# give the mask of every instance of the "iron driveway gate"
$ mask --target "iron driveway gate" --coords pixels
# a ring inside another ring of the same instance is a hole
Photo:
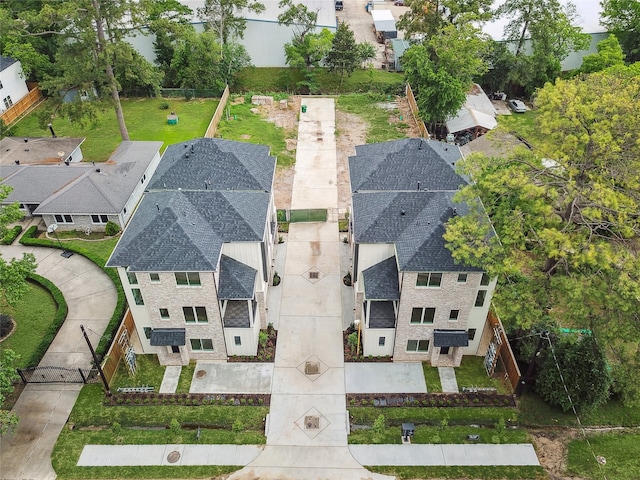
[[[99,383],[98,369],[92,369],[70,368],[50,366],[45,367],[37,367],[17,370],[24,384],[33,383]]]

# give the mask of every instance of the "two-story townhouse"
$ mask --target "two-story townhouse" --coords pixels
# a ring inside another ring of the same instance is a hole
[[[183,365],[192,360],[226,360],[229,355],[256,355],[260,330],[267,327],[266,303],[277,227],[273,188],[276,159],[269,155],[269,147],[219,139],[202,138],[168,146],[145,193],[107,264],[118,269],[144,353],[156,353],[161,365]]]
[[[479,269],[457,264],[446,247],[443,236],[447,220],[453,216],[466,214],[467,206],[452,199],[459,188],[467,184],[467,180],[455,172],[455,164],[461,157],[458,146],[421,139],[404,139],[396,141],[357,146],[355,156],[349,158],[352,195],[351,235],[355,302],[355,319],[359,321],[365,355],[382,356],[392,354],[394,361],[428,361],[433,365],[459,365],[463,354],[483,355],[487,341],[482,339],[495,282]]]
[[[0,56],[0,97],[2,100],[0,103],[0,113],[7,111],[30,92],[24,78],[21,63],[17,60],[10,57]]]

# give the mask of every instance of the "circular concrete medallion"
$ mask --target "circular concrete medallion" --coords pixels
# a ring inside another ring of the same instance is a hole
[[[205,377],[207,373],[206,371],[201,369],[196,372],[196,378],[203,378]]]
[[[167,461],[170,463],[176,463],[180,458],[180,453],[177,451],[173,451],[169,453],[167,457]]]

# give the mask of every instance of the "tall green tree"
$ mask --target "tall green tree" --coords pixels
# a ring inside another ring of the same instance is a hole
[[[492,18],[492,0],[406,0],[405,5],[410,9],[402,15],[397,23],[398,30],[404,30],[406,38],[429,38],[440,33],[443,28],[449,25],[460,26],[470,23],[481,23]]]
[[[340,75],[341,85],[345,75],[350,76],[357,68],[361,64],[369,58],[364,58],[365,47],[356,43],[353,31],[351,30],[346,22],[339,22],[337,32],[333,37],[331,49],[324,60],[330,71],[337,71]]]
[[[243,38],[244,32],[246,28],[246,19],[242,11],[247,11],[255,13],[260,13],[265,10],[265,6],[262,2],[247,0],[205,0],[204,6],[198,9],[198,15],[204,19],[208,27],[218,33],[217,34],[221,45],[226,44],[231,36]]]
[[[13,391],[13,384],[19,377],[14,366],[14,362],[18,357],[12,349],[3,349],[0,353],[0,437],[13,432],[17,426],[19,419],[15,414],[8,410],[2,408],[5,401],[5,396]]]
[[[450,116],[456,113],[465,101],[466,93],[471,86],[474,77],[483,74],[487,69],[486,58],[489,46],[488,38],[481,33],[479,29],[470,24],[457,26],[451,25],[445,26],[439,34],[421,43],[412,45],[403,55],[402,60],[405,77],[416,93],[421,118],[428,123],[444,122]]]
[[[539,107],[538,126],[544,138],[535,153],[526,149],[514,151],[508,159],[473,156],[458,164],[475,182],[461,191],[459,196],[473,206],[475,214],[457,217],[448,223],[445,238],[454,257],[461,263],[481,266],[501,278],[493,303],[506,323],[527,329],[544,317],[563,325],[592,330],[597,341],[622,363],[633,362],[640,335],[640,249],[640,145],[637,141],[637,127],[640,123],[640,76],[618,68],[547,85],[538,92],[536,103]],[[497,237],[483,215],[484,210],[492,220]],[[622,344],[636,345],[626,352],[617,347]]]
[[[601,0],[601,5],[603,9],[601,17],[601,23],[609,32],[614,33],[622,45],[628,62],[635,62],[640,61],[640,3],[636,0]]]
[[[624,54],[618,40],[615,35],[610,35],[609,37],[597,43],[597,53],[584,56],[582,64],[577,73],[592,73],[601,71],[613,66],[620,65],[624,65]]]

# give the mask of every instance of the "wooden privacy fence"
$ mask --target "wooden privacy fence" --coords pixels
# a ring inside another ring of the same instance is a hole
[[[38,105],[43,100],[43,96],[39,88],[36,85],[27,95],[17,102],[11,107],[0,115],[0,119],[7,125],[9,125],[23,116]]]
[[[227,103],[230,93],[228,85],[227,85],[223,93],[219,103],[214,114],[206,131],[204,137],[207,138],[214,138],[220,121]]]
[[[419,111],[415,97],[411,88],[407,82],[405,92],[415,121],[420,129],[421,135],[424,138],[430,138],[430,134],[429,134],[425,124],[418,116]]]
[[[499,361],[501,361],[505,369],[505,378],[510,384],[514,392],[518,386],[521,376],[519,368],[500,319],[494,311],[490,310],[487,318],[489,325],[493,330],[493,336],[486,354],[484,363],[488,374],[492,376]]]
[[[127,338],[132,338],[137,335],[133,318],[130,310],[127,311],[124,318],[117,332],[104,361],[101,366],[108,383],[111,384],[113,378],[117,370],[120,360],[122,359],[126,352],[119,341],[123,336],[123,334],[126,334]]]

